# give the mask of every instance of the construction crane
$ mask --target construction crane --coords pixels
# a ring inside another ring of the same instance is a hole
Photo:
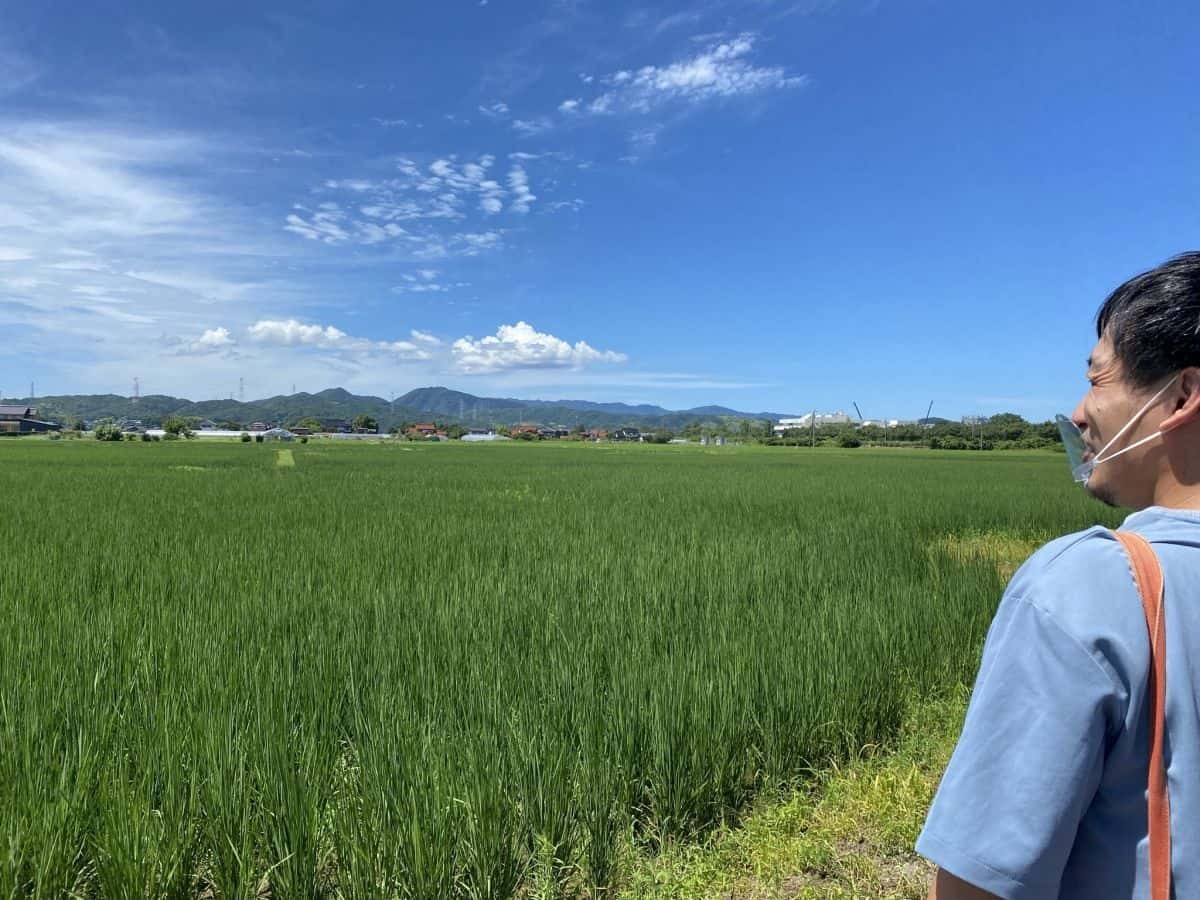
[[[855,409],[859,419],[861,425],[864,423],[864,419],[858,406],[856,402],[852,401],[852,404]]]
[[[931,424],[930,419],[933,401],[931,400],[927,409],[926,415],[922,423],[927,426]]]

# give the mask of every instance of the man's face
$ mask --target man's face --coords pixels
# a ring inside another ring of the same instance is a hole
[[[1090,386],[1070,418],[1081,431],[1086,450],[1085,460],[1092,459],[1141,409],[1152,394],[1133,387],[1126,379],[1123,367],[1114,354],[1110,339],[1106,335],[1096,344],[1088,361],[1087,376]],[[1104,462],[1094,469],[1087,483],[1088,491],[1107,504],[1141,508],[1152,503],[1155,472],[1147,457],[1162,451],[1154,442],[1109,460],[1109,456],[1157,429],[1162,416],[1152,407],[1104,453]]]

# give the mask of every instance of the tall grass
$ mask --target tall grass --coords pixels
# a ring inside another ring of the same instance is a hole
[[[0,443],[0,539],[8,552],[0,590],[0,897],[205,897],[492,898],[604,893],[624,845],[652,846],[695,834],[732,815],[755,790],[797,778],[863,745],[893,738],[905,690],[927,691],[970,677],[1003,577],[987,554],[946,552],[956,533],[1031,541],[1114,517],[1072,487],[1061,457],[972,454],[970,459],[904,452],[548,446],[420,447],[306,445],[294,448],[294,467],[277,467],[274,449],[255,445]]]

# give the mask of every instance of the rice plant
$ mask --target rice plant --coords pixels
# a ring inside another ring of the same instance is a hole
[[[9,501],[0,529],[10,559],[0,582],[0,897],[420,898],[602,895],[620,874],[620,854],[692,838],[737,814],[754,792],[793,781],[864,746],[893,739],[905,691],[934,692],[969,677],[1007,571],[984,547],[989,534],[1020,547],[1115,516],[1075,489],[1059,456],[736,448],[538,446],[296,446],[283,466],[275,449],[257,444],[14,442],[0,443],[0,486]]]

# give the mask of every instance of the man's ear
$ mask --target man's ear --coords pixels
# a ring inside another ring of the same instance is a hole
[[[1200,421],[1200,368],[1190,367],[1180,371],[1178,385],[1172,397],[1175,403],[1175,411],[1159,426],[1164,433],[1187,424]]]

